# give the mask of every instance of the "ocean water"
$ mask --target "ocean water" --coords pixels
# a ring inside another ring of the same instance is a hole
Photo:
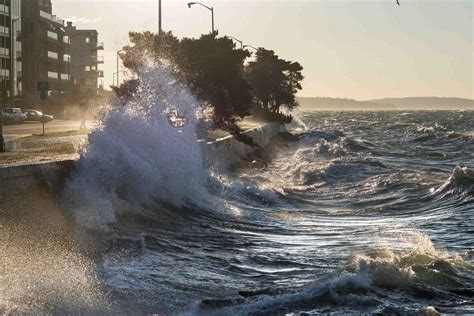
[[[245,165],[230,171],[215,168],[212,159],[203,155],[195,136],[199,116],[197,103],[184,87],[177,87],[171,75],[150,70],[150,80],[138,98],[109,110],[102,118],[100,128],[92,134],[79,163],[60,198],[62,208],[72,223],[70,229],[79,243],[87,236],[87,246],[70,247],[61,242],[38,254],[33,246],[25,255],[21,243],[9,249],[0,292],[0,311],[18,313],[152,313],[196,315],[301,315],[341,313],[419,314],[444,313],[474,314],[474,111],[366,112],[302,112],[297,115],[301,121],[291,127],[300,140],[293,142],[280,141],[272,149],[271,160],[266,164]],[[177,109],[190,123],[181,129],[170,126],[167,117],[170,108]],[[36,262],[34,269],[17,268],[25,256]]]

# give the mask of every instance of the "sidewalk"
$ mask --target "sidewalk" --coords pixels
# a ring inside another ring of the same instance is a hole
[[[6,152],[0,154],[0,165],[20,164],[56,160],[66,160],[79,158],[79,149],[81,144],[87,140],[87,133],[79,135],[69,135],[66,133],[77,133],[77,131],[63,132],[64,136],[58,136],[56,132],[45,136],[35,135],[27,137],[18,138],[12,141],[6,142]]]
[[[6,153],[0,153],[0,166],[15,164],[21,164],[55,160],[71,160],[79,158],[79,150],[81,145],[86,141],[90,130],[84,130],[80,131],[74,128],[79,125],[77,121],[70,122],[64,121],[58,121],[56,131],[50,125],[45,136],[38,134],[29,134],[29,136],[15,137],[10,137],[10,140],[6,142]],[[247,117],[237,124],[244,130],[248,130],[264,124],[265,122],[251,117]],[[222,130],[212,130],[208,135],[210,139],[219,139],[231,135]],[[9,127],[10,131],[14,129],[27,135],[27,131],[31,130],[31,126],[26,125]],[[39,132],[37,125],[34,132]],[[93,124],[88,125],[93,127]]]

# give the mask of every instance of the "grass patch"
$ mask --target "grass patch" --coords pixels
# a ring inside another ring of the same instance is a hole
[[[17,149],[10,151],[5,152],[0,154],[0,164],[13,164],[28,163],[46,161],[51,160],[70,159],[77,155],[78,151],[74,143],[70,142],[64,142],[62,143],[58,143],[39,145],[38,146],[21,149]]]
[[[28,141],[41,140],[53,138],[64,137],[77,136],[88,135],[91,131],[91,129],[82,129],[80,130],[76,130],[60,132],[54,132],[46,133],[45,135],[41,134],[35,134],[28,136],[22,137],[15,139],[15,142],[24,142]]]

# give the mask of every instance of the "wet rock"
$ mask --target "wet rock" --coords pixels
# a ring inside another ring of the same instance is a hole
[[[206,299],[201,301],[200,306],[203,309],[218,309],[226,307],[232,306],[234,302],[232,299]]]
[[[289,132],[281,132],[277,135],[285,141],[291,142],[295,142],[299,140],[299,137]]]
[[[272,295],[272,293],[270,289],[261,289],[263,290],[249,291],[239,291],[238,294],[243,297],[246,298],[258,296],[267,295]]]

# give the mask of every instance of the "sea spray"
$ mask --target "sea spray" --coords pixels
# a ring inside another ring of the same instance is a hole
[[[200,117],[199,103],[189,91],[187,87],[176,79],[170,67],[163,65],[148,65],[141,70],[140,84],[135,94],[128,100],[118,100],[114,105],[107,107],[101,116],[99,127],[90,134],[88,142],[82,151],[78,166],[67,186],[66,198],[78,223],[91,227],[114,222],[121,209],[136,209],[147,203],[157,201],[179,206],[186,204],[198,205],[206,199],[206,183],[209,179],[209,172],[204,166],[204,161],[200,146],[196,137],[196,130]],[[170,124],[170,113],[176,114],[187,123],[178,128]]]

